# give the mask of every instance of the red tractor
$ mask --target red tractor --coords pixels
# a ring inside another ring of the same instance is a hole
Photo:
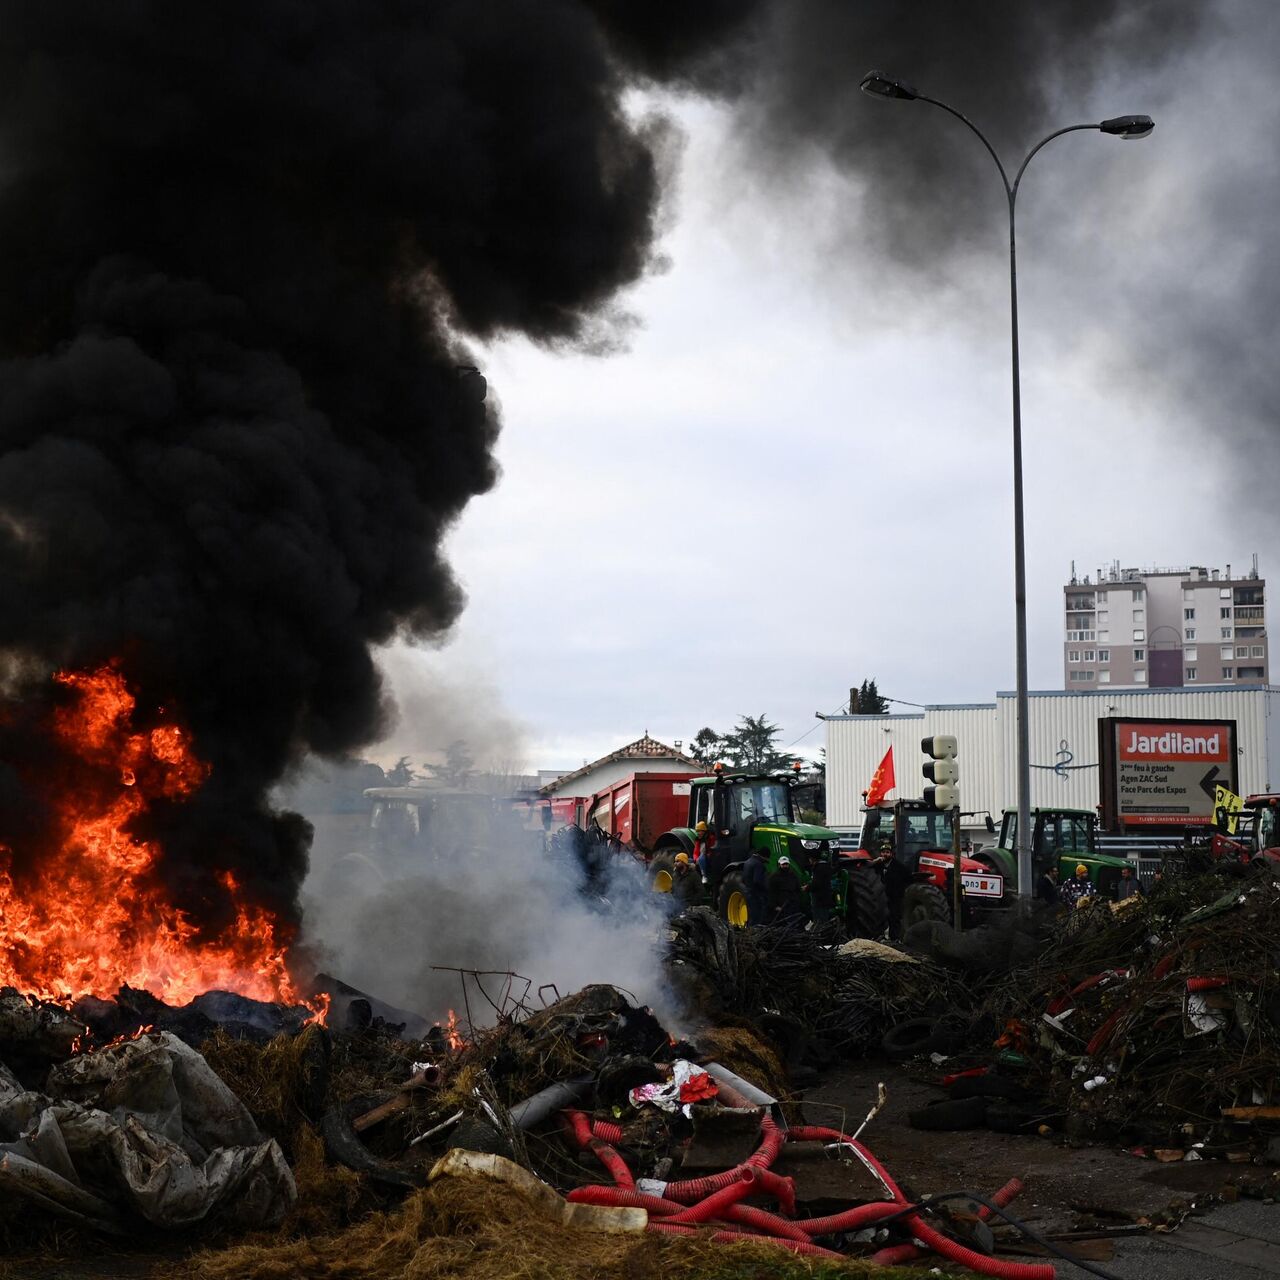
[[[865,810],[860,848],[855,854],[843,856],[868,861],[880,870],[888,896],[890,933],[900,937],[911,925],[924,921],[952,922],[954,856],[952,852],[951,811],[934,808],[922,800],[904,799]],[[978,907],[1000,905],[1004,895],[1003,876],[973,858],[961,855],[961,876],[964,907],[967,915]]]
[[[1265,864],[1273,868],[1280,867],[1280,793],[1262,793],[1245,797],[1237,822],[1235,833],[1230,835],[1220,830],[1213,835],[1211,845],[1212,857],[1222,860],[1236,860],[1245,865]]]

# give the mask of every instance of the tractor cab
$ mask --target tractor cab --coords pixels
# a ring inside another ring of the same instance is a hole
[[[950,880],[955,868],[952,847],[952,813],[917,799],[901,799],[893,803],[865,809],[862,836],[857,856],[882,868],[893,930],[897,933],[922,920],[950,920],[952,897]],[[998,905],[1005,889],[1001,874],[986,864],[968,855],[961,857],[961,879],[966,915],[978,908]]]
[[[1265,793],[1247,796],[1236,821],[1236,830],[1231,836],[1215,835],[1213,842],[1213,851],[1216,856],[1228,855],[1238,857],[1241,862],[1250,863],[1261,859],[1269,863],[1280,863],[1280,794]]]
[[[727,775],[721,773],[712,778],[695,780],[691,786],[689,829],[695,829],[701,820],[715,836],[714,845],[726,854],[728,863],[744,861],[755,843],[752,836],[760,826],[780,831],[795,825],[791,780],[783,777],[769,776]]]
[[[1092,810],[1036,808],[1031,811],[1032,829],[1032,872],[1037,879],[1053,866],[1058,868],[1060,882],[1064,883],[1074,877],[1077,865],[1085,865],[1098,892],[1106,896],[1113,894],[1123,868],[1131,865],[1126,859],[1097,852],[1096,844],[1097,814]],[[982,857],[1008,880],[1011,886],[1017,886],[1017,810],[1007,808],[1003,813],[997,848],[983,852]]]

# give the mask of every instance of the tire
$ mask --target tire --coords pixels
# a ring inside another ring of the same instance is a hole
[[[425,1170],[419,1172],[403,1169],[373,1154],[364,1144],[351,1125],[354,1119],[395,1096],[392,1092],[357,1097],[326,1113],[320,1125],[326,1153],[331,1159],[367,1176],[375,1183],[401,1189],[413,1189],[425,1185]]]
[[[968,1037],[968,1019],[957,1013],[951,1013],[940,1017],[937,1021],[928,1047],[930,1052],[948,1056],[954,1055],[964,1047]]]
[[[983,1128],[987,1123],[988,1104],[985,1099],[974,1098],[960,1100],[948,1099],[909,1113],[908,1122],[911,1127],[920,1130],[945,1131],[956,1131]]]
[[[944,893],[934,885],[916,882],[907,886],[903,894],[901,927],[904,933],[914,925],[923,922],[936,922],[949,925],[951,920],[950,906]]]
[[[730,925],[734,927],[744,927],[750,922],[749,917],[746,892],[741,875],[737,870],[730,870],[725,875],[721,883],[717,903],[717,914]],[[764,922],[756,921],[757,925]]]
[[[889,909],[887,896],[883,881],[879,873],[869,865],[856,865],[848,868],[848,896],[846,904],[846,924],[851,936],[875,939],[881,938],[887,931],[889,924]]]
[[[1005,1100],[987,1102],[985,1114],[985,1126],[997,1133],[1015,1134],[1031,1132],[1037,1128],[1043,1116],[1023,1103]]]
[[[484,1154],[494,1154],[510,1159],[514,1158],[514,1152],[510,1141],[487,1121],[476,1117],[463,1118],[453,1131],[448,1140],[449,1149],[459,1148]]]
[[[891,1060],[900,1061],[928,1052],[935,1033],[937,1020],[929,1017],[917,1017],[898,1023],[883,1035],[881,1043],[882,1050]]]
[[[670,895],[673,889],[675,850],[666,849],[658,852],[653,858],[648,869],[649,888],[653,892]]]

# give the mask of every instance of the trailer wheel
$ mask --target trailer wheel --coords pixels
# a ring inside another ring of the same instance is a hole
[[[720,888],[718,902],[718,913],[731,927],[745,927],[749,922],[749,915],[747,895],[740,874],[736,871],[730,871],[725,875]]]
[[[913,883],[905,888],[902,903],[902,928],[904,933],[914,925],[923,922],[937,922],[949,924],[951,919],[950,906],[944,893],[933,884]]]
[[[848,873],[848,896],[846,904],[846,925],[853,936],[874,939],[882,937],[889,927],[889,906],[883,880],[874,868],[867,865],[850,867]]]
[[[649,869],[649,884],[652,891],[658,893],[671,894],[673,890],[674,878],[674,865],[675,855],[673,851],[667,850],[656,854],[650,864]]]

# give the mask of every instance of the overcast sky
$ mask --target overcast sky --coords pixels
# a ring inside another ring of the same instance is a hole
[[[909,112],[920,137],[979,155],[954,198],[939,174],[933,218],[961,199],[987,215],[990,234],[946,251],[925,225],[891,256],[862,222],[868,198],[899,178],[889,167],[839,168],[823,145],[763,146],[748,119],[760,100],[665,102],[686,135],[657,271],[620,301],[634,318],[624,350],[603,357],[500,342],[478,353],[503,416],[500,485],[470,506],[448,544],[470,603],[441,649],[393,658],[394,685],[407,702],[398,731],[372,755],[384,758],[470,735],[488,760],[567,769],[648,732],[668,742],[763,711],[810,755],[823,744],[814,711],[837,711],[851,683],[875,676],[883,694],[917,703],[984,700],[1014,684],[1007,228],[999,179],[970,134],[933,107],[852,96],[846,110],[858,131],[883,127],[887,113]],[[1265,576],[1275,572],[1275,468],[1270,453],[1272,391],[1271,259],[1276,192],[1275,21],[1270,6],[1223,1],[1211,24],[1155,70],[1115,64],[1075,97],[1063,67],[1049,127],[1136,111],[1156,117],[1156,133],[1134,144],[1087,132],[1058,139],[1030,168],[1019,203],[1031,688],[1061,688],[1061,590],[1074,559],[1081,575],[1105,564],[1246,566],[1256,550]],[[884,68],[912,80],[912,66]]]

